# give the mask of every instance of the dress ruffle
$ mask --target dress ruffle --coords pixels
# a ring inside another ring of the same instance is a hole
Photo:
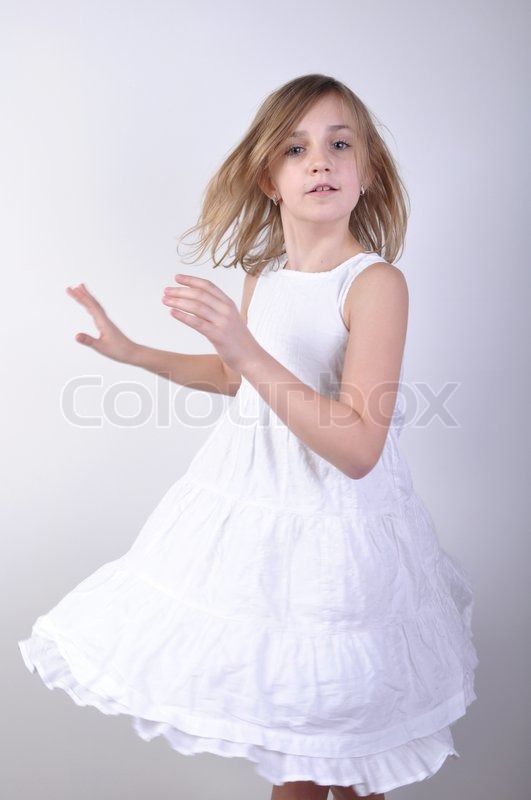
[[[162,709],[148,706],[138,698],[138,705],[127,706],[128,698],[102,673],[99,678],[93,673],[90,689],[76,678],[77,668],[69,666],[56,643],[34,633],[30,639],[18,643],[27,668],[33,673],[36,669],[48,689],[62,688],[78,706],[92,706],[107,715],[128,714],[133,716],[133,728],[140,737],[147,742],[161,735],[175,751],[185,755],[208,753],[226,757],[242,757],[254,763],[257,774],[276,785],[291,781],[310,781],[322,785],[351,786],[360,796],[387,792],[404,785],[429,778],[437,772],[448,757],[459,758],[449,725],[430,735],[413,740],[389,749],[360,756],[341,757],[305,756],[283,752],[245,741],[249,731],[243,726],[237,740],[227,740],[214,735],[209,737],[200,735],[193,730],[216,731],[212,721],[175,714],[180,727],[158,719]]]
[[[363,522],[364,539],[338,517],[305,517],[248,503],[201,486],[184,477],[168,491],[125,556],[101,566],[34,623],[31,637],[18,643],[27,667],[37,671],[48,688],[63,688],[78,705],[92,705],[106,714],[131,714],[137,734],[147,740],[162,734],[176,751],[187,754],[205,752],[251,759],[260,775],[276,784],[305,779],[323,785],[352,785],[360,795],[387,791],[434,774],[448,756],[457,756],[449,727],[475,698],[472,675],[478,659],[470,640],[471,592],[466,575],[445,551],[431,546],[429,533],[414,534],[428,520],[417,503]],[[356,551],[368,540],[377,544],[373,594],[361,593],[358,573],[337,565],[362,563],[371,571],[370,553]],[[183,520],[194,537],[183,536]]]

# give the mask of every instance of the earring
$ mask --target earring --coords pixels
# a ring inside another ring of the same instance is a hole
[[[278,206],[278,199],[276,194],[272,194],[274,195],[271,198],[271,199],[275,206]]]
[[[363,185],[363,183],[360,188],[360,194],[362,197],[365,193],[365,189]]]

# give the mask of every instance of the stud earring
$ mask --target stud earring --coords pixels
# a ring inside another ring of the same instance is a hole
[[[360,194],[362,197],[365,193],[365,189],[363,185],[363,183],[360,188]]]

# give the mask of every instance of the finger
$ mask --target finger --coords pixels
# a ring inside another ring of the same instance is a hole
[[[88,334],[84,333],[77,333],[75,336],[75,340],[79,343],[88,346],[95,347],[99,341]]]
[[[174,310],[185,312],[209,323],[217,323],[221,321],[226,314],[223,308],[218,308],[205,301],[180,297],[175,299],[169,298],[162,300],[169,307]]]
[[[69,295],[88,310],[89,310],[90,301],[90,297],[86,293],[81,285],[75,287],[67,287],[66,291]]]
[[[162,298],[162,302],[169,307],[180,308],[196,313],[202,314],[213,322],[212,314],[220,315],[226,315],[228,312],[228,306],[233,303],[223,292],[221,298],[213,294],[204,289],[195,289],[190,287],[178,288],[167,287]]]
[[[76,286],[67,286],[67,292],[76,297],[91,296],[85,285],[86,284],[81,283]]]
[[[90,293],[85,284],[81,282],[80,287],[84,295],[88,298],[95,304],[101,307],[101,305],[94,295]]]
[[[179,309],[171,309],[170,313],[173,318],[178,320],[191,327],[199,331],[205,326],[205,321],[198,317],[186,312]]]
[[[66,291],[71,296],[86,307],[96,308],[103,311],[103,308],[93,295],[87,290],[85,284],[81,283],[76,287],[67,287]]]
[[[82,291],[80,287],[66,287],[66,291],[72,298],[81,303],[83,303]]]
[[[100,331],[102,330],[107,317],[106,313],[101,305],[96,299],[86,288],[84,284],[81,284],[76,287],[67,287],[67,293],[82,305],[92,316],[96,325]]]
[[[175,277],[175,281],[179,284],[193,288],[202,289],[215,297],[221,298],[223,297],[227,297],[223,291],[215,284],[209,280],[190,275],[178,274]]]

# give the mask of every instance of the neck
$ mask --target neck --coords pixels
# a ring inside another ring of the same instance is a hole
[[[362,247],[347,228],[338,229],[338,225],[322,226],[311,223],[296,226],[284,225],[284,236],[287,258],[286,268],[308,272],[316,272],[331,269],[362,251]]]

